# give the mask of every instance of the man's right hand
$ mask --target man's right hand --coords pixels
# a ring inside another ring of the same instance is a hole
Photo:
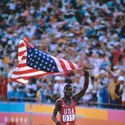
[[[83,66],[83,70],[94,69],[94,65],[88,63],[84,63]]]
[[[62,122],[58,121],[57,120],[56,125],[61,125],[61,123]]]

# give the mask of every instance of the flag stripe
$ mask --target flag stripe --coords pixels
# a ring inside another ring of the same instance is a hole
[[[20,71],[19,70],[17,71],[16,69],[15,74],[18,75],[23,74],[27,74],[32,72],[36,72],[36,69],[28,69],[30,70]]]
[[[18,51],[19,53],[23,51],[26,51],[26,47],[24,46],[25,47],[21,47]]]
[[[18,53],[18,62],[23,58],[21,57],[25,54],[26,50],[26,47],[23,41],[24,40],[21,40],[19,45],[18,48],[19,46]]]
[[[22,64],[26,63],[27,56],[26,58],[25,54],[24,57],[23,55],[20,61],[20,64]]]
[[[23,66],[25,67],[17,68],[16,67],[16,71],[18,71],[21,72],[19,71],[31,70],[32,68],[28,66]]]
[[[69,64],[69,62],[63,59],[59,59],[63,61],[65,66],[67,70],[72,70]]]
[[[51,56],[55,61],[58,66],[58,70],[61,72],[63,72],[63,69],[58,59],[52,56]]]
[[[24,74],[24,73],[19,75],[14,73],[14,74],[11,75],[12,78],[18,78],[16,79],[21,78],[27,78],[28,80],[29,77],[42,76],[46,74],[48,74],[48,73],[41,71],[36,71],[38,72],[33,72]]]
[[[66,70],[67,72],[67,69],[64,63],[60,58],[59,61],[61,65],[61,66],[65,72]]]
[[[26,63],[22,64],[21,65],[19,62],[18,67],[21,68],[26,66]]]
[[[23,41],[24,40],[21,40],[19,46],[18,47],[20,48],[25,46],[25,45]]]
[[[81,67],[73,63],[72,63],[75,67],[75,69],[81,69],[82,67],[81,65]]]
[[[74,64],[70,62],[69,63],[69,64],[72,70],[73,69],[74,71],[75,67]]]
[[[12,81],[22,83],[23,84],[28,83],[28,79],[26,78],[22,78],[14,79],[16,78],[11,78]]]
[[[29,77],[39,75],[42,73],[43,74],[45,72],[37,71],[38,72],[34,72],[26,73],[26,75],[24,71],[24,74],[20,74],[20,79],[22,77],[26,78],[24,77]],[[18,78],[18,74],[14,74],[13,77]]]
[[[18,52],[18,55],[21,56],[27,51],[25,50],[23,51]]]
[[[20,64],[26,64],[26,59],[22,60],[21,59]]]
[[[23,56],[18,56],[18,63],[21,59],[22,61]],[[24,53],[23,55],[25,55]]]

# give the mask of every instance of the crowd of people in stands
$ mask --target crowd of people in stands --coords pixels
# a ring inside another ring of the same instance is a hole
[[[21,84],[11,81],[9,78],[13,70],[17,64],[17,52],[19,42],[22,37],[26,36],[33,45],[40,50],[56,57],[62,58],[74,62],[80,66],[84,63],[90,63],[94,65],[94,69],[90,71],[90,75],[91,74],[89,87],[83,98],[80,100],[79,104],[88,104],[91,102],[98,102],[98,107],[102,107],[101,103],[110,104],[116,104],[125,105],[125,0],[1,0],[0,3],[0,70],[0,99],[5,100],[15,98],[15,101],[24,101],[24,98],[34,98],[34,101],[45,103],[54,103],[56,99],[63,96],[63,89],[65,84],[72,84],[73,88],[74,94],[78,92],[82,87],[84,83],[84,72],[80,70],[59,75],[53,75],[35,78],[31,78],[28,84]]]

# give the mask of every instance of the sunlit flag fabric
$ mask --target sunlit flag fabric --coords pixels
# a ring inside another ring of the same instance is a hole
[[[21,83],[28,83],[29,78],[38,76],[49,75],[47,74],[61,73],[66,72],[71,70],[75,70],[81,68],[78,65],[66,60],[49,55],[35,48],[30,44],[29,44],[27,39],[25,38],[24,38],[21,40],[20,41],[18,49],[18,63],[16,67],[12,73],[10,79],[13,81]]]

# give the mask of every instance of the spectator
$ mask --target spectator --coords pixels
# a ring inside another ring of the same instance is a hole
[[[102,89],[101,89],[99,94],[101,98],[102,102],[102,103],[105,105],[100,107],[103,107],[107,108],[108,107],[107,103],[108,105],[108,98],[109,100],[108,93],[108,84],[105,80],[103,83],[103,85]],[[106,106],[105,104],[106,102]]]
[[[46,91],[45,86],[41,86],[43,85],[39,86],[40,87],[37,92],[36,95],[37,102],[43,103],[47,102],[45,103],[50,103],[54,102],[54,100],[52,91],[52,87],[50,84],[48,87],[48,91]]]
[[[45,94],[46,98],[46,102],[49,104],[54,102],[53,93],[52,89],[53,91],[52,85],[48,85],[48,90]]]
[[[112,82],[109,83],[108,90],[109,98],[109,102],[112,104],[116,104],[116,99],[119,99],[121,97],[117,95],[115,91],[116,89],[116,87],[118,83],[117,78],[118,80],[118,74],[113,74],[113,78],[114,78]]]
[[[124,81],[122,91],[122,105],[125,106],[125,79]]]
[[[36,94],[36,98],[37,102],[41,103],[45,103],[46,100],[44,90],[44,86],[40,85],[38,90]]]
[[[3,100],[6,100],[7,98],[7,88],[8,80],[4,74],[2,77],[1,86],[0,84],[1,88],[0,86],[1,91],[0,89],[1,93],[1,96]]]
[[[75,73],[75,76],[72,76],[72,80],[73,92],[75,94],[79,92],[82,88],[82,87],[79,81],[80,75],[77,73]]]
[[[92,101],[92,95],[93,85],[90,77],[89,79],[89,85],[87,90],[86,93],[85,92],[83,99],[82,97],[83,101],[84,105],[86,102],[87,106],[89,102]],[[84,79],[83,78],[83,80],[84,80]],[[83,82],[84,84],[84,81]]]
[[[121,45],[119,44],[120,45],[116,45],[114,50],[112,52],[113,61],[113,65],[116,65],[118,62],[118,60],[121,54]]]
[[[124,77],[123,76],[119,76],[118,79],[118,84],[116,86],[116,90],[115,91],[118,96],[120,96],[120,98],[116,99],[116,104],[117,104],[121,105],[122,103],[122,97],[123,89],[124,81]],[[120,107],[120,106],[119,105],[119,107]]]
[[[97,95],[97,102],[100,103],[106,103],[106,94],[109,81],[108,79],[108,75],[106,71],[104,70],[100,70],[100,75],[98,75],[97,78],[95,77],[94,76],[95,80],[94,78],[95,83],[94,81],[95,85],[94,85],[96,89],[95,88]],[[104,106],[99,104],[98,107],[102,107]]]
[[[61,78],[60,76],[55,76],[55,82],[53,86],[53,92],[54,100],[56,100],[60,97],[59,90],[59,86]]]
[[[16,85],[15,91],[15,95],[16,101],[23,101],[25,97],[25,85],[24,84],[20,84],[20,83]]]
[[[15,96],[15,90],[17,83],[10,80],[9,81],[7,87],[7,99],[10,100],[14,100]]]
[[[26,94],[27,100],[29,98],[31,100],[28,100],[34,102],[36,100],[32,100],[36,97],[37,86],[36,83],[36,79],[35,78],[31,78],[26,86],[25,92],[26,90]]]
[[[71,78],[72,82],[73,90],[73,95],[78,93],[82,88],[82,85],[80,83],[80,74],[79,73],[75,73],[75,76],[72,76],[72,80]],[[82,99],[81,99],[76,103],[78,104],[82,104]],[[83,84],[83,83],[82,82],[82,84]]]
[[[93,78],[93,87],[94,87],[92,92],[93,96],[92,98],[94,102],[101,103],[102,103],[102,98],[100,96],[100,92],[102,88],[102,85],[99,78],[100,78],[98,74],[97,76],[96,73]],[[97,106],[100,107],[100,105]]]
[[[61,76],[59,84],[59,91],[60,97],[63,97],[64,95],[63,91],[65,84],[66,86],[65,79],[63,76]]]

